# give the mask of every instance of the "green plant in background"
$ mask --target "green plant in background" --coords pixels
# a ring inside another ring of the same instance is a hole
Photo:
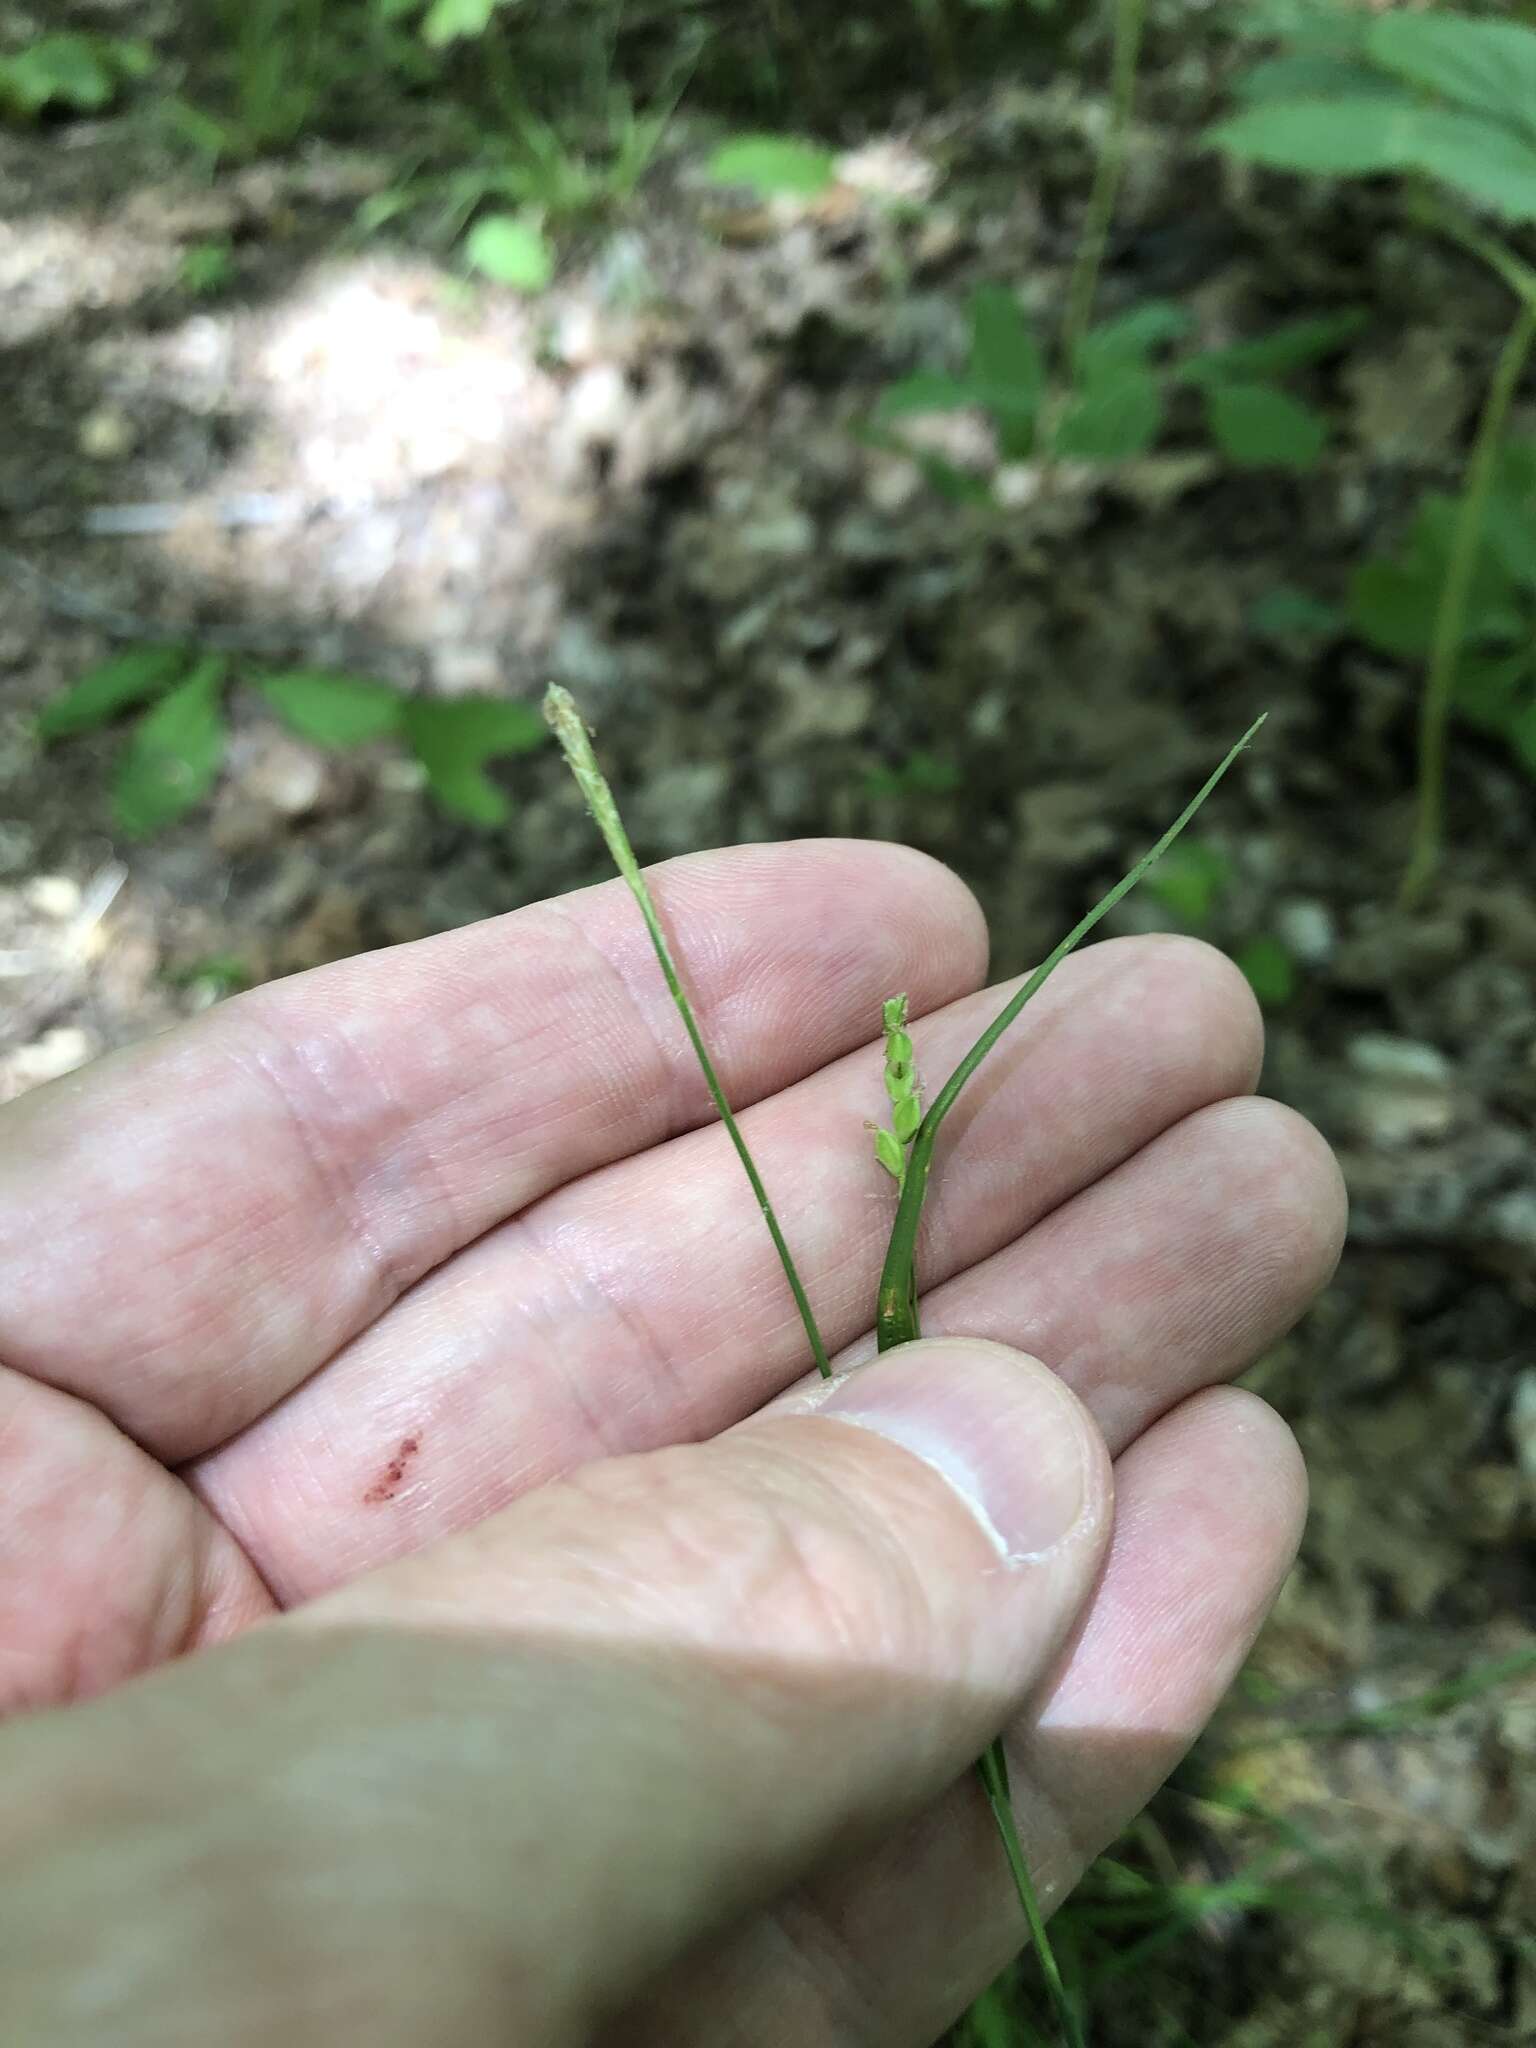
[[[864,777],[863,788],[867,797],[901,799],[948,796],[956,793],[962,785],[961,772],[951,757],[923,750],[915,750],[897,763],[873,768]]]
[[[914,416],[975,409],[989,416],[1003,461],[1056,460],[1113,464],[1147,454],[1163,433],[1172,400],[1181,389],[1197,392],[1213,442],[1236,467],[1304,470],[1314,464],[1327,444],[1329,428],[1323,416],[1285,388],[1284,380],[1338,352],[1364,326],[1364,314],[1351,308],[1292,322],[1252,341],[1170,357],[1167,349],[1190,332],[1191,316],[1176,303],[1153,299],[1088,330],[1076,346],[1072,381],[1051,391],[1045,352],[1011,288],[989,284],[976,292],[970,310],[971,342],[968,366],[958,375],[918,372],[885,391],[875,413],[876,436],[913,453],[889,433],[893,426]],[[941,487],[954,481],[938,472]]]
[[[229,660],[178,646],[136,648],[93,669],[44,709],[37,724],[44,743],[58,742],[132,717],[114,782],[113,809],[118,827],[127,838],[145,838],[179,820],[213,791],[224,765],[229,740],[224,701],[232,678]],[[341,751],[386,738],[402,743],[423,768],[427,788],[445,812],[486,828],[504,823],[509,814],[508,799],[486,773],[488,763],[542,745],[545,731],[537,713],[521,702],[478,696],[447,699],[418,698],[376,680],[319,671],[250,672],[241,677],[290,731],[312,744]]]
[[[1245,976],[1262,1007],[1277,1010],[1290,1002],[1296,991],[1296,963],[1289,949],[1277,937],[1261,934],[1244,943],[1233,953],[1234,962]]]
[[[153,67],[153,53],[143,42],[83,33],[63,33],[38,37],[13,54],[0,54],[0,117],[31,121],[54,110],[80,115],[105,112],[115,103],[126,84],[146,75]]]
[[[465,257],[470,268],[490,281],[533,295],[544,290],[553,279],[555,264],[554,253],[537,217],[492,213],[479,219],[463,244]]]
[[[237,270],[233,249],[228,240],[212,240],[193,244],[182,253],[179,269],[179,281],[187,291],[198,297],[217,297],[229,288],[236,278]]]
[[[735,136],[719,146],[708,163],[708,175],[716,184],[748,187],[764,198],[782,195],[811,199],[829,187],[836,177],[836,153],[819,143],[795,136],[762,134]]]
[[[1403,177],[1409,216],[1476,255],[1507,286],[1517,303],[1514,318],[1486,393],[1460,497],[1448,522],[1439,509],[1429,515],[1444,528],[1443,547],[1417,533],[1418,568],[1438,568],[1436,607],[1423,646],[1429,660],[1420,711],[1418,813],[1403,896],[1416,901],[1437,871],[1443,837],[1446,733],[1453,706],[1480,703],[1477,717],[1503,728],[1524,685],[1480,699],[1486,679],[1466,659],[1491,500],[1496,493],[1510,409],[1536,341],[1536,270],[1481,222],[1489,214],[1512,226],[1536,221],[1536,28],[1444,12],[1372,14],[1335,5],[1271,0],[1248,17],[1250,31],[1278,39],[1283,53],[1257,63],[1236,88],[1243,109],[1211,131],[1210,141],[1234,157],[1270,168],[1334,176]]]
[[[1225,855],[1208,841],[1188,836],[1167,855],[1147,881],[1147,890],[1190,931],[1198,931],[1207,926],[1230,877],[1231,867]]]
[[[1210,438],[1236,467],[1306,469],[1316,462],[1328,440],[1325,418],[1285,388],[1285,380],[1337,351],[1362,327],[1364,316],[1352,308],[1294,322],[1254,341],[1172,357],[1169,349],[1188,338],[1193,319],[1184,308],[1168,300],[1147,300],[1099,324],[1092,318],[1125,163],[1146,0],[1115,0],[1110,115],[1067,288],[1054,361],[1011,287],[984,285],[971,300],[969,363],[959,376],[921,372],[888,388],[875,411],[873,438],[916,455],[932,481],[956,497],[986,497],[977,480],[891,434],[895,424],[912,417],[972,408],[989,416],[1002,461],[1116,463],[1147,454],[1164,430],[1172,398],[1181,387],[1198,393]]]
[[[489,64],[491,104],[482,118],[460,109],[445,113],[427,152],[436,162],[451,161],[453,168],[425,167],[420,161],[358,209],[358,228],[368,234],[404,217],[420,222],[428,240],[446,246],[462,239],[468,267],[490,281],[528,292],[541,291],[553,278],[555,262],[549,228],[595,221],[630,201],[647,170],[670,122],[682,84],[676,77],[656,104],[641,113],[622,90],[603,95],[600,119],[583,124],[588,132],[580,144],[526,104],[503,59]]]
[[[875,1324],[880,1352],[920,1336],[915,1248],[939,1129],[972,1076],[1058,966],[1173,845],[1264,722],[1262,716],[1232,749],[1157,844],[1082,919],[1015,992],[923,1113],[903,995],[887,1000],[882,1009],[886,1091],[892,1107],[893,1129],[875,1129],[876,1158],[899,1186],[898,1204],[877,1293]],[[719,1113],[758,1203],[805,1329],[812,1357],[823,1379],[833,1372],[809,1299],[764,1186],[717,1077],[611,790],[597,763],[587,730],[569,693],[552,684],[545,697],[545,713],[612,857],[638,905],[666,982]],[[1085,2038],[1077,2004],[1068,1994],[1047,1934],[1014,1820],[1005,1752],[1001,1740],[990,1745],[977,1767],[1066,2048],[1081,2048]]]
[[[1351,580],[1346,619],[1358,635],[1383,652],[1399,658],[1439,658],[1439,637],[1456,628],[1447,660],[1451,709],[1467,724],[1506,743],[1516,760],[1536,778],[1536,440],[1515,440],[1496,448],[1469,512],[1468,498],[1426,494],[1399,553],[1364,564]],[[1461,582],[1459,599],[1447,623],[1443,598],[1455,567]]]

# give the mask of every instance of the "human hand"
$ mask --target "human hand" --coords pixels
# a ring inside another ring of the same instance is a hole
[[[1287,1327],[1332,1269],[1343,1205],[1327,1151],[1287,1110],[1251,1099],[1260,1035],[1248,989],[1221,956],[1185,940],[1116,940],[1066,963],[949,1121],[919,1262],[929,1338],[832,1390],[800,1387],[805,1342],[762,1223],[707,1099],[629,898],[618,883],[268,988],[30,1096],[0,1115],[0,1702],[34,1711],[0,1732],[0,1769],[20,1792],[0,1826],[0,2014],[28,2044],[176,2042],[571,2043],[609,2026],[624,2043],[927,2043],[1021,1942],[1017,1903],[967,1765],[1006,1721],[1020,1824],[1042,1894],[1055,1903],[1173,1765],[1227,1686],[1291,1559],[1305,1490],[1289,1432],[1227,1379]],[[954,878],[919,856],[873,845],[811,843],[690,857],[653,877],[704,1027],[840,1364],[865,1358],[891,1193],[859,1127],[880,1105],[880,999],[909,990],[920,1071],[941,1079],[992,1012],[979,914]]]

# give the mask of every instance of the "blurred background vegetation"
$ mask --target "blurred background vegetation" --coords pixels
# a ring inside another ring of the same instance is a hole
[[[1315,1473],[1315,1508],[1303,1561],[1222,1722],[1054,1924],[1071,1991],[1104,2048],[1528,2041],[1536,2026],[1536,410],[1536,8],[1323,0],[883,0],[233,0],[61,0],[43,10],[0,4],[0,1100],[267,978],[489,914],[599,877],[603,864],[532,708],[553,675],[595,720],[642,857],[747,838],[841,831],[912,840],[955,865],[988,907],[1000,972],[1040,955],[1137,853],[1258,710],[1271,712],[1262,744],[1112,929],[1192,931],[1236,957],[1270,1016],[1268,1087],[1316,1119],[1342,1153],[1355,1213],[1341,1279],[1310,1321],[1249,1376],[1295,1423]],[[961,2023],[972,2048],[1054,2039],[1027,1961]]]

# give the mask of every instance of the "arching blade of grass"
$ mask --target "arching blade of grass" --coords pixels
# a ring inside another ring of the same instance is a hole
[[[1053,973],[1113,907],[1129,893],[1179,837],[1265,722],[1266,713],[1252,724],[1176,820],[1142,859],[1086,914],[1020,988],[971,1049],[933,1101],[913,1142],[877,1298],[877,1330],[880,1350],[919,1336],[916,1311],[915,1246],[935,1144],[945,1117],[988,1054]]]
[[[678,1010],[708,1088],[761,1211],[799,1313],[817,1369],[823,1378],[831,1378],[832,1369],[808,1298],[769,1197],[718,1078],[678,972],[656,910],[609,787],[597,763],[586,726],[569,692],[550,684],[544,700],[544,715],[552,728],[613,859],[640,910],[670,994]]]
[[[1262,715],[1229,753],[1169,829],[1125,877],[1098,902],[1028,978],[970,1050],[932,1103],[911,1145],[878,1296],[876,1341],[881,1352],[920,1336],[915,1265],[916,1242],[937,1135],[947,1114],[988,1054],[1060,964],[1143,877],[1185,829],[1265,721]],[[982,1756],[976,1769],[991,1809],[1057,2020],[1068,2048],[1083,2048],[1084,2036],[1055,1959],[1014,1821],[1004,1747],[999,1739]]]

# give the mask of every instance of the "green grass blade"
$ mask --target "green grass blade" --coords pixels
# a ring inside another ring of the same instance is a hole
[[[977,1764],[977,1773],[985,1792],[1049,1995],[1066,2048],[1085,2048],[1085,2038],[1067,1993],[1048,1935],[1018,1833],[1013,1810],[1004,1748],[1001,1739],[991,1745]]]
[[[596,761],[588,731],[569,692],[552,684],[545,695],[544,711],[619,872],[638,905],[673,1002],[680,1015],[707,1086],[759,1206],[794,1299],[819,1373],[824,1378],[832,1378],[831,1365],[805,1290],[768,1195],[716,1073],[613,795]]]
[[[1173,824],[1139,862],[1086,914],[1027,980],[974,1045],[932,1103],[914,1140],[880,1285],[877,1310],[877,1340],[881,1351],[917,1337],[914,1273],[916,1239],[935,1143],[942,1123],[970,1079],[1016,1018],[1069,954],[1140,881],[1182,833],[1265,722],[1265,713],[1247,730]]]

